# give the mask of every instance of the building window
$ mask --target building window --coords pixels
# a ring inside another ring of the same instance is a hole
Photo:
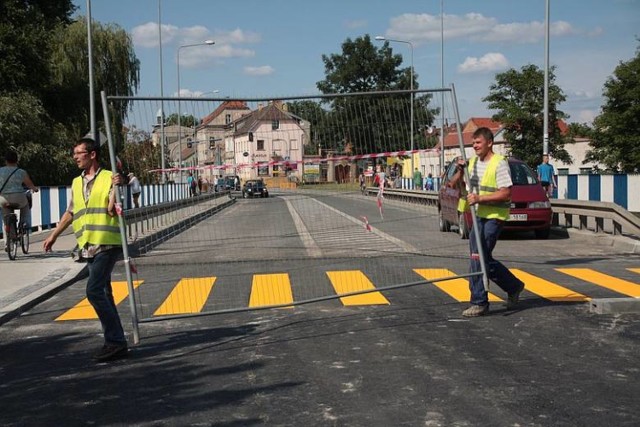
[[[269,166],[267,165],[259,165],[258,168],[258,176],[268,176],[269,174]]]
[[[592,168],[590,167],[586,168],[580,168],[580,174],[582,175],[586,175],[591,174],[591,172]]]
[[[257,145],[256,149],[260,151],[264,151],[264,140],[257,140]]]
[[[276,130],[279,129],[279,120],[275,119],[273,120],[272,121],[272,130]]]
[[[231,114],[226,114],[225,117],[225,124],[230,124],[232,120],[230,119],[232,118]]]
[[[558,175],[569,175],[569,169],[567,168],[558,168]]]

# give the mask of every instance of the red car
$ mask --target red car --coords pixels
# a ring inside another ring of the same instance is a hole
[[[522,161],[509,157],[508,162],[513,183],[511,190],[511,202],[510,217],[505,226],[504,230],[532,230],[537,238],[544,239],[548,238],[550,231],[552,216],[551,204],[534,171]],[[447,168],[439,193],[438,207],[439,217],[439,230],[445,232],[450,231],[452,225],[456,227],[460,236],[464,239],[468,238],[472,222],[471,212],[462,213],[457,210],[458,202],[463,186],[461,182],[454,187],[449,184],[456,171],[457,158]]]

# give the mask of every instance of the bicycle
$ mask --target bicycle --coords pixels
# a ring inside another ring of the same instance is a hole
[[[16,260],[18,244],[20,244],[23,254],[28,254],[30,241],[30,230],[25,222],[21,221],[19,225],[16,213],[12,211],[6,218],[7,220],[7,224],[5,224],[5,230],[7,234],[7,239],[6,237],[7,245],[6,250],[10,260]],[[13,210],[19,209],[19,205],[15,204],[7,204],[6,208]]]

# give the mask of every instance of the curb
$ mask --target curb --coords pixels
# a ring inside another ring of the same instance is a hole
[[[44,301],[50,298],[62,290],[73,284],[87,275],[87,268],[86,264],[74,264],[62,277],[42,286],[37,291],[30,293],[2,309],[2,314],[0,314],[0,326],[17,317]],[[35,284],[40,285],[46,278]]]

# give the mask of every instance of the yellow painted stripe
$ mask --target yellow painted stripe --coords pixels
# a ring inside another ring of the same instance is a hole
[[[628,296],[636,297],[640,297],[640,285],[605,274],[596,271],[591,269],[573,268],[561,268],[556,270],[563,273],[580,279]]]
[[[81,320],[98,319],[97,314],[86,297],[84,299],[54,320],[58,321]],[[116,305],[123,301],[129,294],[127,283],[126,281],[118,281],[116,282],[112,282],[112,288],[114,301]],[[132,281],[135,289],[144,282],[141,280]]]
[[[258,274],[253,276],[252,285],[249,303],[249,307],[258,307],[262,306],[286,304],[293,303],[293,298],[289,276],[287,273],[279,273],[277,274]],[[293,308],[292,306],[283,308]]]
[[[640,274],[640,268],[628,268],[628,270],[636,273]]]
[[[374,285],[371,282],[361,271],[356,270],[352,271],[330,271],[326,272],[333,287],[338,295],[352,292],[375,289]],[[362,305],[388,305],[389,301],[379,292],[373,292],[359,295],[355,295],[339,298],[344,306]]]
[[[207,300],[217,277],[201,277],[199,278],[182,278],[161,305],[154,313],[155,316],[164,315],[199,313],[202,309]]]
[[[453,298],[460,302],[470,302],[470,292],[468,279],[458,278],[444,281],[439,281],[433,282],[434,285]],[[427,280],[431,280],[440,278],[453,277],[457,275],[453,272],[445,269],[414,269],[415,272]],[[489,291],[488,296],[489,301],[496,302],[504,301],[503,299],[494,294]]]
[[[591,298],[541,278],[518,269],[510,269],[511,272],[519,279],[525,283],[525,289],[546,299],[554,301],[575,302],[580,302],[589,301]]]

